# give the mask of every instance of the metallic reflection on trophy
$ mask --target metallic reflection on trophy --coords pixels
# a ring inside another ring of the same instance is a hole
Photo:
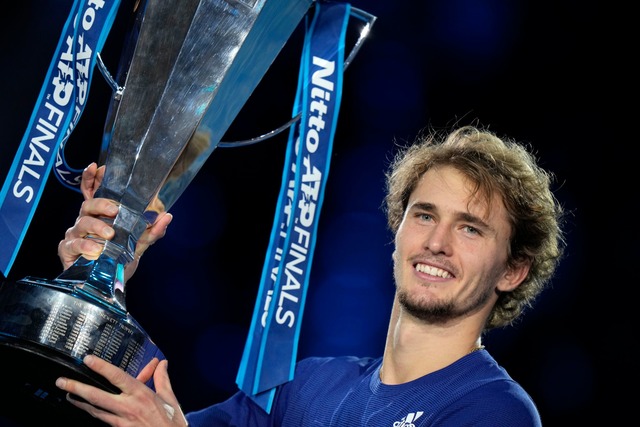
[[[15,392],[36,403],[66,409],[65,397],[54,386],[55,379],[62,375],[79,378],[113,392],[119,392],[80,363],[86,354],[96,354],[136,376],[152,357],[164,358],[162,353],[126,309],[123,268],[133,260],[135,246],[142,233],[170,208],[214,149],[277,55],[308,10],[313,0],[182,0],[178,2],[147,0],[140,8],[132,42],[120,65],[126,76],[123,90],[115,92],[107,120],[103,158],[107,170],[96,196],[112,199],[119,204],[119,212],[111,223],[116,232],[112,240],[104,243],[103,252],[97,260],[81,259],[54,280],[27,277],[10,286],[0,286],[0,347],[4,361],[30,367],[16,373],[12,386]]]

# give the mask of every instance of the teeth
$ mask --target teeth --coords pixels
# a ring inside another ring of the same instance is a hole
[[[422,264],[417,264],[416,266],[416,270],[420,272],[435,276],[444,278],[448,278],[452,276],[446,271],[441,269],[426,265]]]

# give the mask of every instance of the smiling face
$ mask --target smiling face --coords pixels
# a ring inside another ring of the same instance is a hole
[[[410,315],[429,323],[444,324],[481,311],[485,320],[497,298],[497,291],[508,291],[514,289],[526,275],[526,267],[508,271],[506,263],[511,230],[505,207],[497,195],[492,199],[489,207],[482,196],[472,196],[473,186],[462,174],[452,167],[444,166],[428,170],[422,177],[409,198],[408,205],[395,238],[394,273],[399,303]]]

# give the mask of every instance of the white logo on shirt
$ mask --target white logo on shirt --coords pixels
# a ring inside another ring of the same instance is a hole
[[[415,427],[414,421],[421,417],[424,413],[423,411],[419,411],[415,413],[410,413],[405,417],[400,420],[401,421],[394,422],[393,427]]]

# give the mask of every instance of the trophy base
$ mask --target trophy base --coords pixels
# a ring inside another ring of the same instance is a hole
[[[0,424],[4,427],[24,427],[49,425],[82,426],[104,426],[105,424],[70,404],[66,399],[66,393],[54,386],[56,379],[61,376],[77,379],[85,383],[113,392],[119,392],[111,385],[106,383],[93,372],[78,364],[76,360],[45,348],[32,348],[26,343],[0,336],[0,359],[4,367],[0,374],[2,378],[2,386],[0,390]]]
[[[108,305],[92,301],[67,284],[39,279],[26,278],[15,283],[6,281],[0,285],[0,359],[3,367],[0,391],[0,425],[10,427],[38,425],[105,425],[67,402],[65,393],[55,386],[56,379],[61,376],[72,378],[115,393],[121,392],[103,378],[86,367],[81,361],[86,354],[93,354],[112,363],[134,376],[154,357],[164,359],[163,355],[133,318],[117,309],[111,310]]]

